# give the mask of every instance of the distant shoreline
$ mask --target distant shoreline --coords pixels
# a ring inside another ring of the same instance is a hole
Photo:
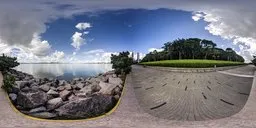
[[[105,63],[101,62],[103,63],[19,63],[22,64],[112,64],[110,63]]]

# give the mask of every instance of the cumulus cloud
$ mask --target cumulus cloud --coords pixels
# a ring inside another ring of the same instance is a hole
[[[256,31],[252,28],[256,28],[256,22],[255,7],[256,1],[250,0],[243,1],[233,0],[218,1],[180,0],[138,0],[121,1],[119,0],[108,0],[108,2],[90,1],[78,0],[74,1],[68,0],[62,0],[60,3],[59,0],[52,0],[51,2],[47,2],[44,0],[22,0],[16,1],[12,0],[0,1],[0,42],[11,46],[18,45],[22,45],[28,48],[35,33],[39,35],[46,31],[46,23],[49,23],[59,18],[67,18],[87,12],[93,12],[101,10],[106,10],[129,9],[129,8],[136,9],[140,8],[145,9],[153,9],[164,8],[188,11],[194,13],[192,18],[196,21],[201,19],[207,22],[206,30],[207,30],[212,34],[228,40],[232,40],[235,45],[240,45],[240,48],[238,52],[248,60],[252,58],[251,54],[255,54],[255,48]]]
[[[71,36],[72,41],[71,45],[77,50],[79,50],[81,46],[85,44],[85,39],[82,37],[83,33],[75,32],[72,37]]]
[[[84,23],[78,23],[75,27],[80,30],[86,30],[88,28],[92,27],[90,23],[82,22]]]
[[[48,41],[45,40],[41,41],[40,37],[38,35],[34,35],[33,39],[32,40],[28,49],[33,53],[38,56],[45,56],[49,54],[51,50],[51,46],[48,42]]]
[[[160,52],[164,50],[165,49],[157,48],[149,48],[148,51],[151,52],[155,51],[156,50],[158,52]]]

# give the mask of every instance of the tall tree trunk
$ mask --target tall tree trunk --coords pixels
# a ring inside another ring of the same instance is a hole
[[[179,61],[181,58],[181,52],[179,50]]]

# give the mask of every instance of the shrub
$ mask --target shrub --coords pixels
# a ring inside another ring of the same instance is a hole
[[[128,74],[131,70],[131,66],[133,62],[133,59],[129,57],[129,53],[128,51],[126,52],[120,52],[119,55],[115,55],[111,54],[111,58],[112,68],[115,69],[115,73],[118,74]]]
[[[0,71],[3,71],[4,72],[10,69],[19,65],[18,61],[17,63],[17,58],[13,57],[10,57],[4,55],[4,53],[1,57],[0,55]]]
[[[11,75],[7,74],[5,74],[3,79],[3,83],[2,87],[5,91],[10,92],[12,90],[13,86],[15,83],[15,77]]]

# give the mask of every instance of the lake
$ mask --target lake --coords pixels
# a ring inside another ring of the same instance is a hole
[[[71,80],[72,78],[79,77],[86,77],[98,75],[99,73],[103,73],[112,70],[112,64],[20,64],[20,65],[14,68],[15,69],[32,75],[37,78],[55,78],[67,80]]]

